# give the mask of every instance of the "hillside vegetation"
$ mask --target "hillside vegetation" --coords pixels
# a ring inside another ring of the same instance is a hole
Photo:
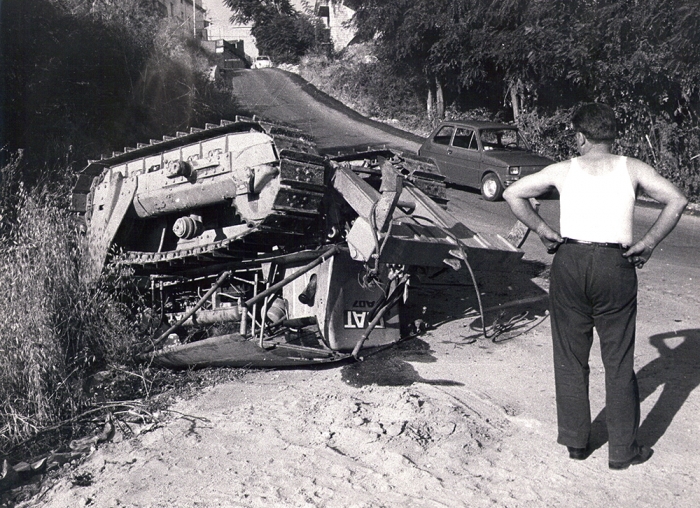
[[[335,59],[317,55],[304,57],[298,67],[299,74],[324,92],[366,115],[426,137],[439,121],[437,117],[430,118],[423,103],[410,85],[410,80],[403,80],[371,56],[373,51],[371,46],[353,46]],[[650,164],[681,188],[692,201],[700,203],[700,128],[694,121],[682,123],[660,114],[650,123],[621,122],[621,134],[614,149],[619,153],[640,158]],[[574,133],[567,128],[575,105],[562,106],[549,110],[535,107],[522,110],[514,121],[510,108],[493,109],[480,105],[465,109],[453,102],[446,106],[443,118],[454,119],[462,118],[514,122],[522,129],[536,152],[560,161],[575,155]]]
[[[74,175],[92,158],[187,128],[234,117],[240,111],[228,90],[208,80],[209,59],[180,27],[152,14],[148,2],[93,0],[3,0],[0,5],[1,126],[0,203],[0,422],[0,455],[6,456],[26,448],[26,440],[51,428],[71,432],[78,424],[76,417],[97,401],[86,389],[93,374],[106,368],[121,373],[126,390],[111,396],[128,397],[144,392],[140,368],[132,362],[134,350],[149,331],[134,325],[140,305],[127,273],[109,272],[96,284],[87,284],[81,277],[81,241],[75,218],[66,210]]]
[[[377,117],[404,119],[408,116],[435,122],[445,115],[489,117],[520,124],[541,152],[559,158],[570,155],[572,142],[565,130],[572,107],[583,101],[601,101],[615,108],[620,125],[619,152],[646,160],[685,191],[694,202],[700,200],[700,13],[695,0],[503,0],[346,0],[355,10],[356,41],[365,41],[371,48],[361,61],[343,53],[339,59],[309,59],[304,74],[330,93],[349,98],[353,103],[365,105],[368,112]]]

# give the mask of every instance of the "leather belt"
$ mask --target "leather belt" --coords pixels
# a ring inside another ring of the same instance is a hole
[[[598,242],[594,242],[579,240],[568,238],[564,238],[563,243],[568,244],[573,244],[588,245],[600,247],[612,248],[623,249],[623,247],[620,243]]]

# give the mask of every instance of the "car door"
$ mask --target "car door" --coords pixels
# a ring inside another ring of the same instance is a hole
[[[420,154],[433,160],[440,171],[449,180],[448,172],[450,172],[450,157],[452,150],[450,146],[455,129],[454,125],[442,125],[437,131],[429,140],[429,144],[423,148]]]
[[[457,127],[455,131],[450,149],[448,151],[450,166],[448,179],[453,183],[473,187],[479,187],[480,183],[479,177],[480,173],[481,153],[479,152],[477,138],[474,130],[468,127]]]

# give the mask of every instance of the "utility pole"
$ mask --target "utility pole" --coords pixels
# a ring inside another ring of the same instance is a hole
[[[192,0],[193,8],[193,36],[195,40],[197,39],[197,35],[196,18],[196,0]]]

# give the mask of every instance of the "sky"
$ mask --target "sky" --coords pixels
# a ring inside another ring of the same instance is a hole
[[[223,0],[203,0],[202,3],[204,8],[207,10],[208,14],[207,18],[215,24],[218,25],[226,25],[231,15],[231,11],[228,7],[224,5]]]

